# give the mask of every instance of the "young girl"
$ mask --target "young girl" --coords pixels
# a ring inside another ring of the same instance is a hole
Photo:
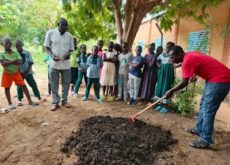
[[[88,97],[90,93],[90,89],[92,85],[93,84],[94,84],[94,88],[96,100],[99,102],[102,102],[99,92],[100,90],[99,75],[99,71],[102,66],[102,61],[98,56],[98,47],[96,46],[94,46],[92,51],[92,55],[88,57],[86,65],[87,65],[87,84],[86,88],[85,95],[82,99],[84,101],[88,100]]]
[[[116,67],[115,65],[116,61],[116,57],[115,59],[116,52],[113,51],[114,45],[114,43],[110,41],[109,44],[108,48],[108,52],[105,53],[103,61],[104,62],[102,70],[101,75],[100,83],[103,88],[103,94],[105,97],[110,96],[109,101],[113,101],[113,96],[115,87],[116,79]]]
[[[141,81],[142,73],[141,69],[143,65],[144,59],[141,55],[142,49],[142,47],[141,46],[137,46],[135,52],[136,50],[136,56],[132,57],[130,64],[131,68],[129,72],[130,89],[129,94],[130,92],[130,102],[127,104],[132,105],[138,104],[137,103],[137,98],[139,91]]]
[[[114,51],[116,52],[115,57],[114,57],[116,62],[115,63],[116,70],[115,79],[115,83],[114,96],[117,97],[118,95],[118,80],[119,76],[118,78],[119,74],[118,76],[119,68],[119,66],[118,57],[121,52],[122,52],[122,48],[121,48],[120,44],[116,43],[114,45]]]
[[[175,46],[176,45],[172,42],[168,42],[166,45],[166,53],[162,53],[157,59],[157,64],[159,67],[158,73],[158,77],[156,89],[155,98],[157,99],[163,97],[169,89],[173,86],[175,78],[174,72],[174,68],[173,63],[172,63],[168,54],[171,48]],[[159,111],[163,113],[167,113],[168,111],[168,110],[165,106],[170,103],[171,103],[171,99],[165,99],[164,101],[163,99],[163,104],[156,107],[155,110]]]
[[[104,58],[104,50],[103,52],[104,41],[102,40],[98,40],[97,44],[98,48],[98,54],[99,58],[101,58],[102,61]],[[102,68],[100,68],[99,73],[100,78],[101,76],[101,72]]]
[[[86,50],[87,52],[87,49],[86,44],[85,46],[84,44],[80,46],[80,49],[81,53],[79,57],[78,58],[78,78],[74,88],[75,96],[79,95],[78,94],[79,89],[82,82],[83,76],[85,80],[85,84],[87,84],[87,76],[86,78],[87,64],[86,66],[88,56],[87,55]]]
[[[151,45],[150,43],[148,50],[148,54],[145,55],[144,60],[144,67],[142,81],[141,85],[140,96],[143,101],[148,101],[154,96],[156,80],[156,60],[157,58],[154,52],[155,46],[155,45],[153,42]]]

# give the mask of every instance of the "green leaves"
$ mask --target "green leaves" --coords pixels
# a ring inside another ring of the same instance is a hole
[[[214,7],[220,4],[224,0],[182,0],[178,1],[172,0],[167,0],[165,4],[164,5],[155,7],[155,8],[149,13],[153,15],[162,11],[164,11],[164,14],[160,17],[158,18],[160,22],[160,26],[163,30],[167,31],[172,29],[171,28],[176,19],[180,17],[180,18],[189,17],[193,17],[195,21],[196,21],[207,26],[208,26],[208,23],[206,21],[208,17],[208,13],[206,13],[206,9],[210,7]]]
[[[115,38],[115,28],[114,24],[115,24],[112,11],[110,10],[109,9],[109,4],[110,0],[93,0],[95,1],[87,0],[78,0],[74,3],[70,3],[72,2],[66,0],[62,0],[63,4],[64,13],[63,14],[67,19],[69,23],[69,28],[70,32],[74,35],[81,41],[86,41],[92,39],[96,40],[98,39],[102,39],[106,41],[108,41]],[[66,6],[70,6],[71,4],[71,9],[66,7]]]
[[[0,37],[4,36],[8,36],[13,40],[17,39],[21,39],[32,44],[42,44],[44,41],[45,34],[48,29],[55,27],[55,23],[59,10],[57,5],[58,5],[56,0],[50,0],[49,3],[54,5],[47,5],[47,0],[38,0],[40,1],[34,0],[27,1],[21,0],[5,0],[0,6]]]

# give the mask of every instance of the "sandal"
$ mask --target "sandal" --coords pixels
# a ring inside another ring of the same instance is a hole
[[[153,110],[158,111],[162,111],[160,110],[164,107],[160,105],[158,106]]]
[[[191,134],[198,136],[200,136],[198,132],[197,132],[195,128],[188,128],[186,129],[185,130],[185,131]]]
[[[12,104],[8,106],[8,110],[11,110],[16,109],[16,105]]]
[[[210,149],[211,148],[210,145],[201,140],[197,140],[197,141],[190,142],[189,145],[194,148],[201,149]]]
[[[169,110],[167,108],[163,107],[160,109],[161,114],[162,113],[168,113]]]
[[[9,109],[5,108],[1,108],[0,110],[0,114],[4,114],[10,112]]]
[[[36,102],[31,101],[33,102],[29,103],[29,105],[34,106],[38,106],[40,104]]]

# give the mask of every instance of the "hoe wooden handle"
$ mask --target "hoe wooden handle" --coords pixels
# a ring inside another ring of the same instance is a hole
[[[138,116],[142,113],[144,112],[155,105],[160,102],[167,97],[165,96],[163,96],[163,97],[159,99],[153,103],[149,105],[149,106],[144,109],[133,115],[134,118]]]

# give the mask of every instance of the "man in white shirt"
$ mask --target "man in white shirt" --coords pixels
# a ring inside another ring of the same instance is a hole
[[[51,87],[52,95],[52,102],[53,106],[51,107],[51,111],[54,111],[58,109],[60,101],[64,107],[68,108],[69,106],[67,103],[67,98],[70,85],[71,77],[71,72],[70,57],[71,53],[74,49],[74,44],[72,35],[68,32],[67,33],[68,24],[67,20],[63,18],[60,18],[58,24],[58,28],[49,30],[46,34],[44,45],[46,48],[47,53],[49,54],[51,58],[49,62],[50,67],[49,70]],[[61,73],[62,93],[62,98],[60,97],[58,93],[59,87],[59,76]]]

